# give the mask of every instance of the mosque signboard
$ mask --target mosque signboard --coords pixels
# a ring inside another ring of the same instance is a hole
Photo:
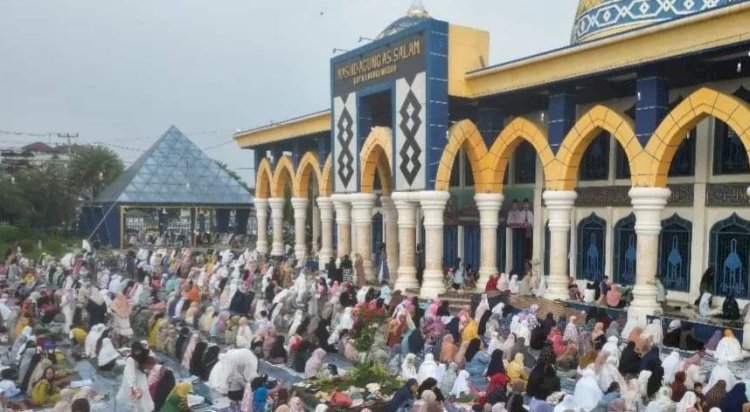
[[[333,58],[331,62],[332,132],[334,191],[338,193],[352,193],[360,191],[360,152],[374,126],[388,127],[392,132],[392,173],[395,191],[428,190],[428,183],[434,177],[445,142],[448,119],[448,23],[432,19],[426,19],[395,33],[384,36],[366,45]]]

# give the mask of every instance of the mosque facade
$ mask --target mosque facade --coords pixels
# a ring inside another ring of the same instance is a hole
[[[284,251],[284,203],[292,197],[296,256],[317,252],[321,262],[347,254],[361,254],[368,278],[376,279],[372,255],[383,242],[395,288],[418,289],[421,297],[432,298],[445,291],[444,269],[460,259],[478,269],[482,287],[492,273],[535,270],[548,276],[547,298],[566,300],[569,275],[582,282],[608,277],[617,283],[634,286],[630,314],[642,318],[658,309],[654,279],[658,274],[672,299],[692,302],[699,294],[703,270],[714,267],[716,295],[750,299],[750,209],[748,205],[750,126],[750,0],[580,0],[568,46],[498,65],[489,65],[489,33],[433,19],[419,2],[369,44],[331,58],[331,109],[234,134],[240,148],[254,149],[256,170],[255,203],[258,227],[258,250],[280,256]],[[419,266],[424,266],[422,288],[415,277]]]

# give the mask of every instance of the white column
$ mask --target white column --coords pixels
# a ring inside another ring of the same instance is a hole
[[[480,222],[481,236],[480,245],[481,249],[479,273],[480,277],[477,284],[477,289],[483,291],[491,275],[498,273],[496,261],[497,251],[497,231],[499,224],[499,213],[504,198],[502,194],[498,193],[477,193],[474,198],[480,215]]]
[[[653,283],[658,269],[659,236],[661,229],[662,212],[671,193],[668,188],[642,187],[633,187],[629,192],[636,220],[635,227],[637,242],[636,282],[633,291],[633,299],[628,311],[628,317],[636,320],[639,326],[644,327],[647,320],[645,316],[660,312],[661,308],[656,300],[657,290]]]
[[[318,207],[320,211],[321,229],[321,248],[319,254],[319,266],[322,270],[333,255],[333,203],[330,197],[319,197],[317,200]]]
[[[357,193],[351,195],[352,213],[353,222],[356,229],[356,250],[362,257],[366,281],[372,283],[376,280],[373,269],[372,254],[372,218],[374,203],[375,205],[376,195],[371,193]]]
[[[424,216],[425,238],[425,268],[423,276],[423,281],[420,293],[420,297],[426,299],[431,299],[436,297],[445,291],[444,278],[442,267],[443,255],[443,228],[444,224],[443,217],[445,206],[450,196],[448,192],[440,191],[425,191],[420,193],[420,201]]]
[[[409,193],[403,192],[393,192],[392,197],[393,201],[398,212],[398,218],[397,222],[399,233],[398,241],[399,253],[399,260],[395,285],[394,289],[400,290],[404,292],[408,289],[415,289],[420,287],[416,275],[417,271],[415,263],[416,239],[416,214],[418,203],[408,200]]]
[[[271,208],[271,212],[273,233],[273,238],[271,256],[284,256],[283,227],[283,215],[285,202],[285,198],[269,198],[268,201]]]
[[[296,259],[303,259],[307,251],[306,238],[306,227],[307,207],[309,202],[307,198],[292,198],[291,201],[294,211],[295,231],[295,245],[294,249]]]
[[[268,207],[269,203],[267,199],[256,198],[254,201],[256,211],[257,225],[257,230],[256,251],[261,254],[268,254]]]
[[[342,194],[333,194],[331,197],[336,213],[335,217],[337,226],[337,255],[339,258],[350,254],[351,250],[351,209],[348,197],[348,195]]]
[[[549,242],[549,267],[550,273],[545,275],[549,275],[545,298],[551,300],[565,300],[569,298],[568,285],[570,262],[569,264],[570,215],[578,193],[574,191],[544,191],[543,197],[548,213],[550,237]]]
[[[399,251],[398,240],[399,236],[398,221],[398,216],[394,202],[392,198],[388,196],[381,196],[380,198],[383,209],[383,213],[385,225],[385,235],[386,253],[389,272],[391,278],[389,282],[393,283],[395,277],[398,272],[399,260]]]
[[[310,252],[312,256],[319,252],[319,249],[323,246],[318,243],[320,238],[322,244],[321,233],[321,222],[320,211],[315,202],[313,200],[312,205],[311,215],[312,223],[311,221],[312,237],[311,248]]]

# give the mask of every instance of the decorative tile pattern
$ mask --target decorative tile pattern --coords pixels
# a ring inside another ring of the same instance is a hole
[[[426,96],[426,77],[424,72],[416,75],[410,83],[407,79],[400,79],[396,81],[396,89],[397,125],[395,132],[396,144],[398,155],[394,160],[397,166],[396,175],[396,190],[404,190],[425,189],[424,175],[426,134],[426,112],[425,108]]]
[[[356,116],[357,110],[355,93],[353,92],[347,96],[334,98],[334,152],[336,156],[335,167],[335,188],[337,192],[353,192],[357,190],[357,183],[358,165],[354,153],[359,153],[358,142],[356,138],[357,134]]]
[[[577,44],[605,34],[610,31],[614,32],[647,24],[657,23],[743,2],[749,0],[592,0],[583,0],[579,6],[571,37],[571,44]]]

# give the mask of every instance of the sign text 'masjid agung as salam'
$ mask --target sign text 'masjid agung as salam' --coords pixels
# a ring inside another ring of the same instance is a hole
[[[334,91],[337,96],[342,92],[347,92],[360,87],[370,82],[408,76],[423,70],[424,64],[423,59],[415,59],[424,53],[422,36],[412,36],[402,41],[379,48],[367,54],[336,64],[334,68]]]

